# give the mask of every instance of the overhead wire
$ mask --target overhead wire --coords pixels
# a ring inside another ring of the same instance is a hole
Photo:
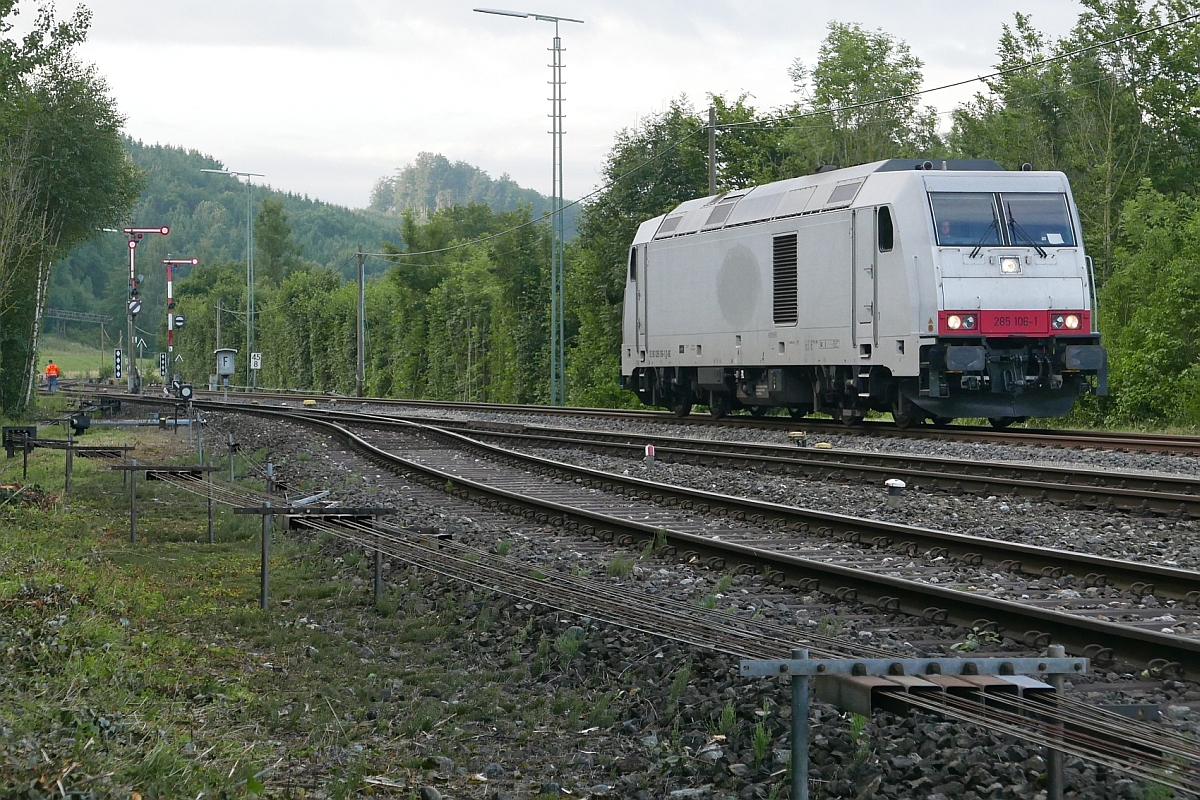
[[[716,129],[729,129],[745,127],[762,127],[784,121],[809,118],[855,110],[891,103],[991,79],[1060,61],[1148,34],[1174,27],[1200,18],[1200,11],[1167,22],[1063,53],[966,79],[873,100],[863,101],[825,109],[815,110],[763,120],[716,124]],[[629,176],[665,156],[699,133],[707,131],[709,126],[703,125],[688,133],[643,162],[601,185],[591,192],[537,219],[476,239],[437,249],[404,253],[374,253],[369,255],[391,259],[408,256],[431,255],[477,245],[540,222],[547,217],[552,217],[597,195]]]

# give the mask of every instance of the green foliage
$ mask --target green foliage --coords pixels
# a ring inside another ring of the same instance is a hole
[[[276,196],[263,198],[254,221],[255,264],[256,274],[260,275],[267,281],[277,284],[283,279],[285,273],[301,265],[300,257],[303,249],[295,243],[282,198]]]
[[[761,718],[755,723],[751,742],[755,763],[761,766],[769,750],[771,740],[771,736],[766,723],[769,712],[769,705],[764,703],[761,713]]]
[[[20,410],[26,404],[36,366],[37,317],[45,302],[51,263],[98,227],[118,222],[131,205],[139,189],[140,177],[121,151],[119,133],[123,121],[103,79],[76,59],[73,49],[85,39],[91,15],[81,8],[67,21],[56,20],[52,4],[41,5],[29,32],[19,39],[8,38],[16,13],[14,1],[0,1],[0,407],[7,411]]]
[[[143,225],[169,225],[170,236],[143,238],[137,251],[138,267],[146,279],[141,291],[146,311],[141,324],[152,349],[160,348],[155,339],[165,307],[165,273],[158,261],[169,256],[198,258],[202,267],[231,263],[242,284],[241,305],[231,305],[222,338],[239,324],[244,327],[245,303],[247,224],[248,198],[255,217],[258,282],[278,283],[289,268],[311,264],[327,267],[346,280],[356,278],[355,251],[359,245],[375,251],[382,240],[400,241],[394,218],[369,211],[358,211],[253,185],[248,193],[245,184],[226,176],[202,173],[200,169],[221,169],[224,165],[212,156],[178,147],[146,144],[126,138],[117,144],[145,177],[144,190],[124,219]],[[124,314],[128,278],[125,239],[120,235],[89,230],[88,237],[55,263],[51,278],[49,306],[77,311],[104,314],[120,319]],[[90,342],[96,328],[72,323],[67,331]],[[264,291],[260,286],[256,298],[259,326],[267,321]],[[379,276],[387,267],[381,261],[367,261],[368,275]],[[207,377],[212,347],[201,364],[189,363]],[[281,217],[291,231],[290,241],[279,239]],[[177,282],[196,272],[192,267],[176,271]],[[179,339],[186,340],[193,330],[191,316]],[[285,266],[280,274],[273,260],[283,254]],[[266,229],[259,225],[258,216],[266,212]],[[93,227],[119,227],[109,223]]]
[[[609,562],[606,567],[606,575],[609,577],[625,577],[631,573],[634,565],[633,560],[624,554],[618,553]]]
[[[933,157],[943,149],[937,131],[936,113],[932,107],[919,107],[916,97],[910,96],[922,85],[922,62],[912,54],[906,43],[882,31],[869,32],[857,24],[831,22],[812,69],[796,59],[789,73],[804,101],[789,112],[811,114],[784,133],[782,148],[787,154],[789,172],[804,174],[823,164],[846,166],[899,157]],[[865,106],[861,104],[893,97],[903,98],[892,102]]]
[[[1200,260],[1200,203],[1187,196],[1173,200],[1150,187],[1148,180],[1138,195],[1124,204],[1121,244],[1115,251],[1112,274],[1101,293],[1102,325],[1110,351],[1112,397],[1105,407],[1113,420],[1124,424],[1175,421],[1191,425],[1200,424],[1200,271],[1196,268]]]

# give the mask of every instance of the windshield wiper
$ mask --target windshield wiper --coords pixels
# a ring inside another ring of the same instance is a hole
[[[1008,218],[1010,233],[1015,234],[1019,232],[1029,245],[1033,246],[1041,258],[1048,258],[1046,251],[1039,245],[1033,239],[1014,218],[1011,209],[1011,204],[1007,204],[1006,209]]]
[[[976,257],[989,236],[996,227],[997,220],[994,215],[988,227],[985,231],[983,235],[970,253],[968,257],[972,259]]]

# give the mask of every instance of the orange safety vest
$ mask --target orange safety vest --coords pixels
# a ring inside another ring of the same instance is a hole
[[[59,375],[59,369],[56,364],[50,363],[46,368],[45,373],[47,377],[52,377],[57,378]]]

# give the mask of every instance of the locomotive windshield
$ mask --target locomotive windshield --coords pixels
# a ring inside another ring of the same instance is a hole
[[[1053,247],[1072,247],[1076,244],[1065,195],[1060,193],[992,193],[970,192],[930,192],[930,199],[938,245],[954,247],[1012,246]]]
[[[937,192],[930,195],[938,241],[940,246],[966,246],[970,247],[1002,244],[1001,231],[994,195],[990,193]]]
[[[1061,246],[1075,246],[1075,240],[1064,194],[1054,193],[1004,193],[1000,195],[1006,220],[1011,245]]]

